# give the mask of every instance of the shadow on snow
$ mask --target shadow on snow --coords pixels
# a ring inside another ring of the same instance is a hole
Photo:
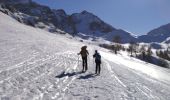
[[[92,78],[96,76],[96,74],[86,74],[88,75],[83,75],[78,78],[79,79],[87,79]]]
[[[58,78],[62,78],[67,76],[70,77],[77,75],[82,73],[83,72],[78,72],[66,73],[64,70],[62,73],[54,77]]]
[[[54,77],[58,78],[69,77],[70,77],[80,74],[84,73],[82,72],[78,72],[66,73],[64,70],[62,73]],[[90,73],[92,74],[82,75],[77,78],[78,79],[87,79],[92,78],[96,76],[96,74],[94,74]]]

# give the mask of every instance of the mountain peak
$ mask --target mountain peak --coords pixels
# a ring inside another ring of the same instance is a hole
[[[55,14],[63,15],[67,15],[65,11],[63,9],[60,9],[56,10],[52,10],[56,13]]]
[[[91,13],[85,10],[80,13],[82,14],[91,14]]]

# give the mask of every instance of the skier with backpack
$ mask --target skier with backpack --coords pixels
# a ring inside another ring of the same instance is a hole
[[[100,74],[101,66],[100,67],[101,63],[101,56],[96,49],[95,52],[93,56],[93,58],[95,58],[96,67],[95,74],[99,75]]]
[[[81,51],[77,54],[82,56],[82,65],[83,67],[82,72],[86,72],[88,68],[87,57],[89,54],[88,49],[87,51],[87,46],[83,46],[82,48],[81,46]]]

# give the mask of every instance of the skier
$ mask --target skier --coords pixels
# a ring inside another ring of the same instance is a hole
[[[77,54],[80,55],[81,53],[82,59],[82,65],[83,63],[82,67],[83,66],[82,72],[86,72],[88,68],[87,59],[88,54],[89,55],[87,48],[87,46],[83,46],[81,49],[80,53]]]
[[[100,67],[101,61],[101,55],[97,52],[99,51],[95,50],[95,55],[94,53],[93,58],[95,58],[96,67],[95,74],[99,75],[100,74],[101,66]]]

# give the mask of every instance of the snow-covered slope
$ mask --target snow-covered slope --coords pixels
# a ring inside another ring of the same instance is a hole
[[[70,37],[69,35],[65,36],[53,34],[47,32],[42,30],[24,25],[20,23],[8,16],[2,13],[0,13],[0,70],[0,99],[3,100],[123,100],[169,100],[170,96],[170,70],[162,68],[149,64],[143,62],[129,57],[124,55],[125,54],[116,56],[108,51],[97,46],[80,43]],[[77,54],[82,45],[88,45],[88,49],[90,54],[88,57],[88,71],[85,73],[80,73],[81,69],[81,58]],[[102,56],[102,68],[101,75],[99,76],[94,75],[95,70],[95,66],[93,62],[92,54],[93,54],[95,49],[98,49]]]

